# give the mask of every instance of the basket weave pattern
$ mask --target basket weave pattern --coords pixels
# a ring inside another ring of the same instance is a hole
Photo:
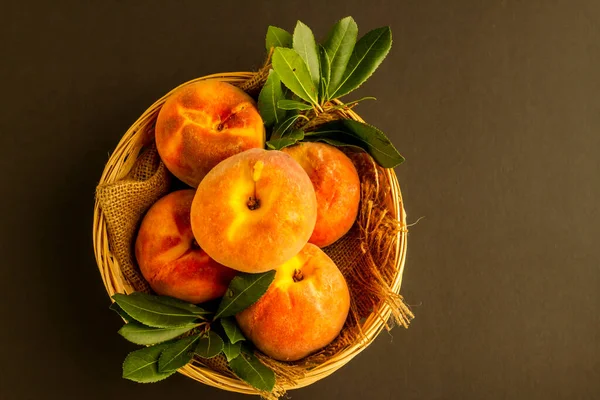
[[[361,176],[361,205],[357,222],[346,236],[324,250],[336,263],[346,278],[352,295],[351,312],[345,327],[336,341],[318,353],[296,363],[284,363],[273,360],[259,353],[259,357],[277,373],[277,384],[272,394],[261,393],[235,377],[227,368],[223,358],[208,360],[197,359],[178,371],[200,382],[226,390],[275,398],[282,395],[285,391],[309,385],[335,372],[367,347],[384,328],[390,330],[394,321],[406,327],[413,316],[399,295],[407,247],[407,224],[398,180],[393,170],[380,168],[364,153],[349,153]],[[140,217],[154,201],[168,192],[169,174],[152,149],[155,120],[162,105],[175,88],[153,104],[127,131],[112,154],[100,179],[94,209],[93,240],[96,259],[104,284],[109,295],[139,291],[149,292],[149,287],[136,269],[131,250],[135,226],[128,230],[126,235],[119,234],[114,220],[129,211]],[[104,199],[104,194],[115,192],[123,182],[140,189],[153,179],[158,180],[152,187],[144,201],[132,208],[120,204],[112,208]],[[217,79],[236,85],[253,94],[264,76],[264,69],[256,73],[248,72],[218,74],[202,77],[185,83],[179,87],[201,80]],[[364,122],[352,109],[339,110],[339,117]]]

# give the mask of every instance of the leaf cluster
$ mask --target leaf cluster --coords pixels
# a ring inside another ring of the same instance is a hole
[[[240,273],[232,280],[216,311],[167,296],[158,296],[137,292],[129,294],[116,294],[112,297],[114,301],[110,308],[119,314],[126,323],[118,332],[121,336],[133,343],[148,346],[128,354],[123,364],[123,377],[136,382],[145,383],[157,382],[168,377],[197,357],[208,359],[223,353],[232,371],[241,379],[261,391],[271,391],[275,383],[275,373],[259,361],[240,329],[233,316],[253,304],[267,291],[275,276],[275,270],[259,274]]]
[[[337,146],[348,146],[361,149],[369,153],[378,164],[385,168],[394,167],[405,161],[384,133],[371,125],[354,121],[333,121],[318,125],[312,130],[313,122],[321,113],[333,112],[338,109],[358,102],[343,103],[337,100],[361,86],[381,64],[391,49],[392,39],[390,27],[383,27],[371,30],[358,39],[358,27],[352,16],[337,21],[322,44],[317,42],[312,31],[306,24],[298,21],[292,34],[278,27],[269,26],[266,37],[266,48],[272,55],[272,68],[258,98],[258,107],[266,127],[270,133],[267,148],[274,150],[279,150],[302,141],[321,141]]]

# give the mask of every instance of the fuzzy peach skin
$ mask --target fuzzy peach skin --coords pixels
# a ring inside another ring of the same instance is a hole
[[[340,150],[330,144],[315,142],[304,142],[297,145],[285,148],[282,151],[292,156],[303,168],[307,172],[313,184],[317,199],[317,218],[316,225],[309,242],[321,247],[328,246],[342,237],[350,230],[357,216],[360,199],[360,180],[356,168],[350,159]]]
[[[149,210],[143,219],[135,244],[135,255],[142,273],[152,288],[157,294],[170,296],[193,303],[200,303],[223,296],[232,278],[236,275],[235,271],[221,265],[209,257],[195,242],[190,223],[190,208],[196,191],[190,189],[174,191],[158,200]]]
[[[350,305],[350,295],[345,279],[333,261],[318,247],[309,243],[304,247],[300,253],[276,269],[275,279],[265,294],[253,305],[235,316],[243,333],[261,351],[272,358],[283,361],[294,361],[305,357],[332,342],[339,334],[346,320]]]
[[[236,270],[251,273],[264,272],[275,268],[297,254],[307,242],[314,228],[317,214],[317,202],[312,184],[307,174],[293,158],[283,152],[252,149],[226,159],[210,171],[198,187],[191,209],[191,222],[194,235],[198,243],[210,256],[220,263]]]
[[[207,80],[194,83],[177,90],[166,101],[158,114],[155,130],[156,145],[161,158],[170,172],[186,184],[195,187],[216,164],[230,156],[251,148],[263,148],[265,141],[265,131],[263,123],[253,99],[240,89],[228,83],[215,80]]]

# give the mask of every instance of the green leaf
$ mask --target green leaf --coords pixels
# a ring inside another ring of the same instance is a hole
[[[351,120],[346,119],[342,120],[332,121],[320,126],[316,131],[307,133],[306,132],[304,140],[309,141],[324,141],[330,144],[359,147],[368,152],[379,165],[385,168],[393,168],[401,163],[405,160],[398,152],[385,134],[376,128],[370,125]]]
[[[242,341],[246,340],[238,325],[234,317],[229,317],[227,318],[222,318],[220,321],[223,328],[227,337],[232,344]]]
[[[156,328],[148,327],[137,322],[130,322],[124,326],[117,332],[123,337],[133,343],[143,345],[151,345],[167,341],[173,339],[198,326],[200,324],[191,324],[176,328]]]
[[[167,305],[176,307],[188,311],[193,314],[201,316],[206,316],[211,314],[211,312],[204,309],[194,304],[175,298],[167,296],[153,296],[153,300],[160,303]]]
[[[310,73],[306,64],[297,52],[293,49],[281,48],[279,47],[275,49],[272,60],[273,67],[286,87],[302,99],[313,104],[317,104],[317,90]]]
[[[208,331],[207,335],[203,336],[199,339],[198,343],[195,349],[195,353],[199,356],[205,358],[210,358],[214,357],[220,353],[223,349],[224,345],[223,339],[216,333],[212,331]]]
[[[242,351],[239,356],[229,361],[229,365],[233,372],[241,379],[252,386],[260,390],[269,392],[273,389],[275,382],[275,375],[273,371],[262,363],[257,357],[248,352]]]
[[[319,98],[322,103],[328,100],[328,87],[331,77],[331,62],[328,54],[326,50],[323,46],[319,45],[319,55],[321,74],[321,78],[319,88]]]
[[[126,313],[116,302],[113,302],[109,308],[111,310],[119,314],[124,321],[129,322],[133,321],[133,318]]]
[[[223,348],[223,352],[226,357],[228,362],[229,362],[240,355],[242,344],[242,342],[238,342],[234,344],[225,339]]]
[[[279,100],[277,103],[277,107],[282,110],[310,110],[314,108],[310,105],[306,103],[298,101],[292,100],[282,99],[284,100]]]
[[[337,147],[349,147],[357,150],[364,151],[362,147],[355,145],[350,144],[337,140],[326,137],[321,137],[317,135],[312,135],[306,137],[305,141],[319,142],[323,142]]]
[[[271,140],[280,138],[286,136],[287,132],[292,128],[296,121],[301,116],[296,112],[294,113],[290,113],[291,115],[274,127],[274,128],[269,139]],[[294,111],[296,110],[291,110]]]
[[[157,296],[148,295],[140,292],[135,292],[129,295],[116,293],[112,297],[126,313],[139,322],[147,326],[163,328],[172,327],[182,327],[196,322],[198,316],[187,310],[171,305],[164,304],[163,299],[157,299]]]
[[[282,138],[275,139],[269,140],[266,144],[269,149],[274,150],[280,150],[284,148],[295,144],[304,138],[304,131],[297,129],[299,130],[294,130],[288,134],[287,134]]]
[[[226,292],[222,299],[214,319],[221,317],[225,317],[232,316],[242,311],[254,303],[267,291],[275,276],[275,270],[271,270],[263,273],[254,274],[246,273],[240,273],[232,279]]]
[[[175,371],[160,372],[158,369],[158,361],[163,350],[170,345],[165,343],[145,348],[132,352],[125,359],[123,365],[123,378],[141,383],[151,383],[159,381],[166,378],[174,373]]]
[[[273,26],[269,26],[267,30],[266,41],[266,50],[270,51],[272,47],[284,47],[288,48],[292,47],[292,43],[293,39],[291,34],[283,29]]]
[[[281,82],[277,74],[274,70],[270,70],[267,80],[260,93],[258,99],[258,106],[259,112],[263,120],[264,126],[269,127],[280,122],[285,116],[285,111],[278,108],[277,105],[279,101],[285,97],[282,89]]]
[[[320,80],[320,70],[318,49],[312,30],[306,25],[300,21],[298,21],[295,28],[293,36],[293,48],[300,56],[307,66],[312,80],[315,86],[318,87]]]
[[[356,44],[339,85],[334,85],[330,84],[329,88],[330,98],[339,98],[349,93],[357,88],[368,79],[381,63],[388,53],[391,47],[392,42],[391,31],[389,27],[382,27],[371,31],[364,35]]]
[[[358,151],[365,151],[362,147],[355,145],[348,144],[341,141],[327,138],[317,137],[310,137],[305,140],[308,141],[319,142],[323,142],[333,146],[350,148],[354,149]]]
[[[184,366],[190,362],[193,356],[196,343],[199,339],[199,335],[194,335],[179,340],[170,344],[164,349],[158,360],[158,368],[160,372],[176,371],[178,369]]]
[[[339,86],[356,43],[358,32],[358,28],[356,23],[352,17],[346,17],[336,23],[330,32],[324,44],[330,63],[330,73],[328,79],[329,94],[335,88]],[[332,98],[328,96],[327,99]]]

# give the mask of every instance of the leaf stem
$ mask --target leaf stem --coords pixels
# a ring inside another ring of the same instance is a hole
[[[306,121],[310,122],[310,117],[309,119],[306,115],[300,114],[299,113],[298,117],[301,118],[305,119]]]

